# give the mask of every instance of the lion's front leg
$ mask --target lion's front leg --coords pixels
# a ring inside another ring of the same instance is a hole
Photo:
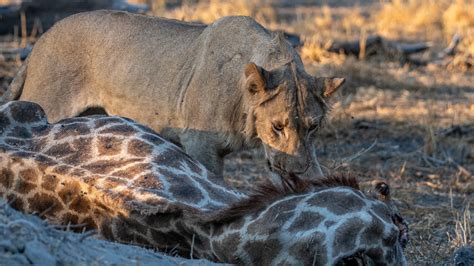
[[[216,135],[211,133],[203,132],[197,132],[194,130],[186,130],[188,131],[180,135],[180,142],[184,149],[186,153],[204,165],[209,171],[218,176],[223,177],[223,157],[219,153],[218,146],[219,148],[219,142]]]

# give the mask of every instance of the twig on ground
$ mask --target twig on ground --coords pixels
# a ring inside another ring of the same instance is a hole
[[[354,155],[341,159],[339,163],[332,169],[333,171],[338,169],[348,163],[349,163],[354,160],[366,153],[370,151],[377,143],[377,139],[367,148],[362,149]]]

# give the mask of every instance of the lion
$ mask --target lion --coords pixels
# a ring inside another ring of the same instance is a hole
[[[44,109],[51,123],[99,108],[108,114],[127,117],[147,125],[171,141],[181,146],[192,157],[203,163],[211,172],[223,176],[223,157],[232,151],[262,146],[271,172],[283,175],[290,174],[305,178],[313,178],[324,175],[317,159],[314,141],[328,110],[328,99],[344,82],[343,78],[312,77],[305,70],[301,58],[281,34],[273,34],[250,17],[240,16],[224,17],[209,25],[185,22],[118,11],[101,10],[76,14],[60,21],[40,38],[0,102],[4,102],[17,99],[39,103]]]

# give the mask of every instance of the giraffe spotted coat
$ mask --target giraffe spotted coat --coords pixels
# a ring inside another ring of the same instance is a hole
[[[254,192],[257,198],[232,190],[211,174],[199,163],[149,129],[125,118],[98,116],[67,119],[54,124],[48,124],[44,112],[37,104],[26,102],[11,102],[0,107],[0,195],[8,200],[13,207],[26,212],[35,212],[55,224],[78,224],[88,229],[97,229],[102,238],[166,250],[176,250],[181,256],[205,258],[213,261],[254,265],[281,264],[321,265],[349,263],[353,261],[386,265],[406,265],[399,237],[401,231],[393,221],[391,212],[385,203],[365,195],[358,189],[348,186],[317,186],[303,185],[299,188],[268,185],[273,194],[267,197],[262,187]],[[264,199],[249,205],[251,199]]]

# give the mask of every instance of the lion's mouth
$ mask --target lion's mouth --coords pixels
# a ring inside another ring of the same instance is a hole
[[[306,166],[302,171],[288,171],[282,168],[281,166],[272,164],[269,159],[268,161],[267,159],[267,165],[270,171],[275,172],[281,175],[285,175],[288,174],[293,175],[297,175],[295,176],[301,175],[307,172],[309,168],[310,165],[308,163]]]

